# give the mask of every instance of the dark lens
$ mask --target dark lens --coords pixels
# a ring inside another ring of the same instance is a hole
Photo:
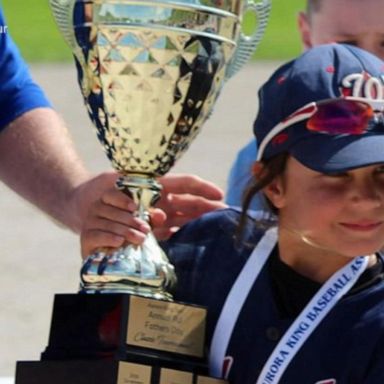
[[[318,109],[314,115],[307,121],[307,128],[310,130],[322,133],[335,134],[360,134],[364,133],[368,125],[368,123],[372,118],[374,113],[370,105],[363,102],[338,99],[317,104]]]

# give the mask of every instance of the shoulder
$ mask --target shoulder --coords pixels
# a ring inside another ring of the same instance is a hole
[[[340,324],[342,323],[348,328],[347,322],[350,322],[350,325],[359,328],[359,332],[357,338],[363,343],[372,351],[377,348],[381,351],[380,354],[384,357],[384,283],[382,275],[376,283],[340,301],[340,306],[337,312]],[[344,317],[347,312],[348,314],[347,318]]]
[[[360,347],[359,351],[369,356],[369,367],[367,370],[367,376],[363,383],[372,384],[384,382],[384,303],[384,283],[382,280],[365,293],[361,292],[362,297],[361,310],[362,313],[360,321],[356,328],[359,328],[360,340]]]
[[[168,242],[166,252],[175,268],[176,275],[178,280],[174,295],[175,300],[197,304],[209,308],[207,319],[207,341],[211,336],[216,322],[226,298],[237,277],[251,254],[255,246],[266,231],[260,228],[256,222],[266,214],[254,213],[253,217],[249,216],[244,228],[241,239],[237,242],[236,235],[241,213],[235,209],[226,209],[209,213],[183,227]]]
[[[172,236],[167,244],[173,244],[193,241],[195,243],[202,244],[217,239],[217,236],[223,236],[228,240],[232,241],[238,230],[240,222],[241,210],[234,208],[228,208],[210,212],[187,224]],[[241,238],[243,244],[251,241],[255,244],[265,231],[256,224],[267,217],[263,211],[255,211],[247,214],[247,219],[243,229]]]
[[[171,239],[164,244],[164,249],[175,268],[178,279],[178,291],[184,294],[188,291],[187,300],[200,301],[195,299],[199,292],[206,292],[210,290],[230,287],[236,277],[258,241],[265,232],[255,226],[255,220],[249,217],[245,227],[240,242],[236,237],[236,232],[239,224],[240,212],[234,209],[225,209],[209,213],[196,220],[191,222],[178,231]]]

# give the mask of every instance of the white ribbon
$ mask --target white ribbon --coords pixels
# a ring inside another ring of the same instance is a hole
[[[216,325],[212,340],[210,352],[210,370],[212,375],[216,377],[221,377],[222,373],[223,363],[228,345],[235,325],[240,312],[247,296],[261,270],[277,242],[277,228],[270,228],[265,234],[256,247],[244,266],[227,297],[220,316]]]

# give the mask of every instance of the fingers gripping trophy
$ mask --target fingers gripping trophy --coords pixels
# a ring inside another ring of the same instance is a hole
[[[58,25],[65,39],[72,49],[75,58],[80,86],[89,115],[97,131],[97,136],[113,166],[121,175],[116,186],[134,199],[138,207],[135,215],[149,222],[148,209],[159,199],[161,187],[155,178],[168,172],[175,162],[186,150],[209,116],[225,81],[240,69],[254,51],[264,32],[270,7],[269,0],[253,3],[242,0],[49,0]],[[176,279],[173,269],[151,232],[141,246],[127,245],[116,250],[100,250],[86,259],[81,270],[81,285],[84,292],[129,293],[152,298],[171,300],[170,290]],[[242,15],[246,12],[255,12],[259,24],[252,35],[246,36],[241,32]]]

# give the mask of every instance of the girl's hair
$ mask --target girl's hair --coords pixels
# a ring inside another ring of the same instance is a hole
[[[288,157],[288,153],[284,152],[264,161],[262,171],[252,182],[245,191],[243,197],[242,210],[236,235],[236,239],[240,241],[248,218],[247,211],[254,196],[269,184],[278,176],[284,173]],[[263,219],[259,224],[264,225],[275,223],[278,213],[275,207],[270,203],[268,199],[265,199],[268,211]]]

